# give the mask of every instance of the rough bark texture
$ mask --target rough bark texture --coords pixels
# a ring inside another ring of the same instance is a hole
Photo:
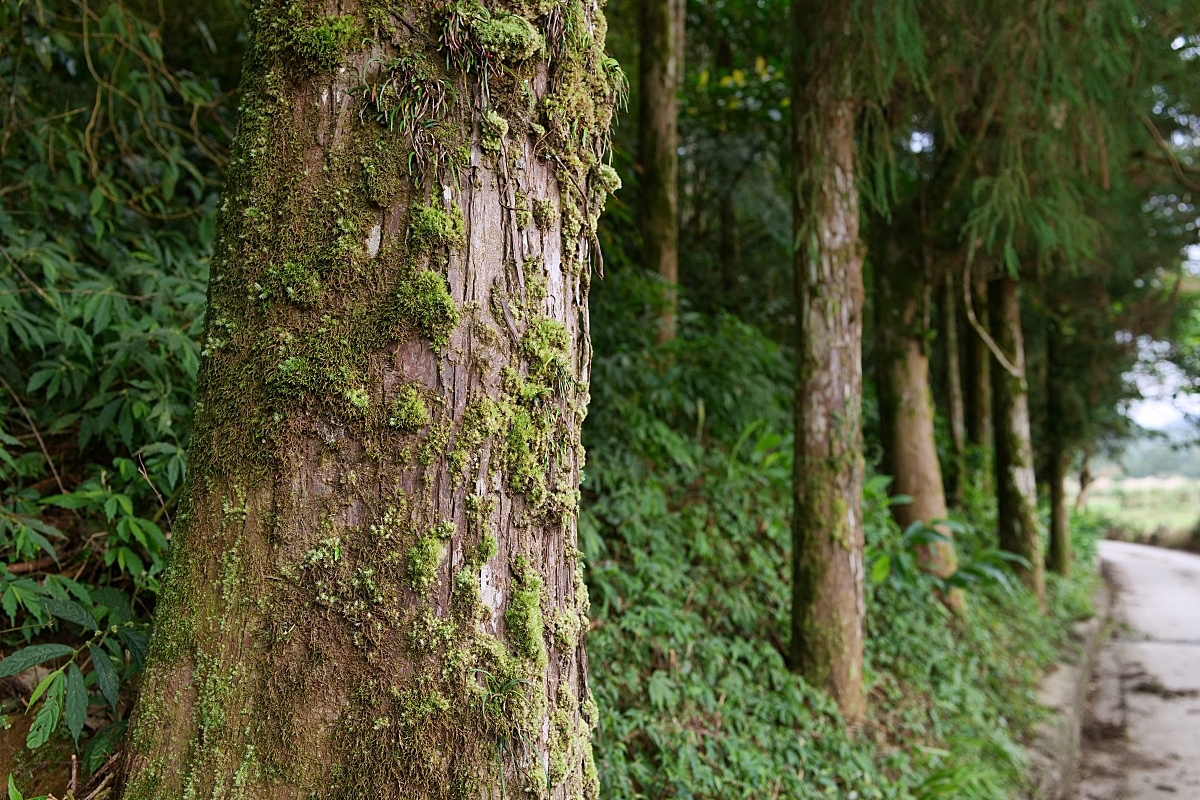
[[[950,462],[947,469],[947,503],[956,508],[961,506],[966,475],[966,418],[960,361],[958,290],[954,272],[949,272],[942,281],[941,310],[942,347],[945,361],[946,407],[951,439]]]
[[[876,337],[877,382],[885,474],[892,475],[891,493],[912,497],[912,502],[893,506],[893,514],[900,527],[947,517],[947,507],[934,430],[934,407],[929,382],[928,327],[925,271],[902,250],[894,247],[877,263],[875,272],[877,320]],[[946,578],[958,568],[953,543],[937,542],[923,548],[922,559],[925,569]]]
[[[968,333],[966,350],[965,371],[966,406],[969,412],[966,419],[968,441],[977,447],[992,448],[993,442],[992,419],[993,415],[991,378],[992,356],[984,341],[969,324],[965,329]],[[980,275],[973,280],[970,288],[972,301],[971,305],[978,323],[985,329],[990,330],[988,293],[986,276]]]
[[[792,661],[811,683],[828,688],[849,721],[863,716],[862,670],[864,609],[861,498],[864,467],[861,444],[861,352],[863,293],[858,199],[855,182],[855,102],[851,89],[849,62],[854,44],[847,31],[848,4],[794,0],[796,51],[793,94],[796,245],[797,361]]]
[[[593,227],[615,175],[601,162],[621,76],[603,52],[604,21],[595,4],[493,7],[489,15],[464,6],[362,0],[335,5],[267,0],[255,10],[236,137],[215,247],[187,499],[178,521],[141,692],[132,715],[123,793],[124,798],[404,798],[595,797],[598,789],[589,736],[597,718],[586,682],[587,599],[576,542],[575,514],[590,363],[586,298]]]
[[[1037,596],[1039,604],[1045,605],[1044,566],[1040,525],[1037,514],[1033,457],[1018,283],[1007,275],[993,280],[989,286],[990,318],[993,339],[1019,374],[1013,375],[998,362],[991,365],[994,407],[995,455],[995,477],[997,493],[999,542],[1001,548],[1025,558],[1031,566],[1017,569],[1022,579]]]
[[[675,337],[678,297],[679,206],[678,201],[678,93],[683,71],[683,51],[685,6],[683,0],[642,0],[639,99],[639,158],[641,169],[639,203],[639,226],[642,238],[644,266],[659,275],[663,282],[665,306],[659,321],[658,341],[667,341]]]

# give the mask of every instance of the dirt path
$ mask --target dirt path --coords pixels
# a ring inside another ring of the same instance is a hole
[[[1074,800],[1144,800],[1164,798],[1200,800],[1200,556],[1146,546],[1117,542],[1102,542],[1101,552],[1105,573],[1116,586],[1113,635],[1099,653],[1090,694],[1090,718],[1084,732],[1083,759],[1080,785],[1070,797]]]

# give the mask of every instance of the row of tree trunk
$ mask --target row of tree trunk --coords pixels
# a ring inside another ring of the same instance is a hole
[[[587,294],[596,223],[614,175],[603,160],[619,88],[603,49],[604,22],[594,4],[576,3],[568,37],[559,11],[480,14],[464,6],[388,11],[346,0],[332,17],[315,3],[264,0],[257,9],[244,73],[242,108],[214,254],[187,500],[177,525],[142,689],[131,719],[123,795],[130,798],[227,797],[595,797],[598,787],[589,738],[597,716],[587,688],[587,600],[575,544],[581,433],[590,363]],[[863,716],[862,345],[864,294],[855,144],[856,93],[847,55],[855,51],[848,4],[795,0],[794,128],[797,340],[793,663],[816,685],[827,687],[851,721]],[[965,433],[978,443],[994,430],[1002,545],[1028,558],[1027,582],[1040,593],[1042,584],[1016,282],[993,280],[986,305],[993,342],[984,350],[969,336]],[[944,518],[947,506],[934,442],[922,271],[903,255],[878,274],[885,442],[897,489],[914,498],[896,511],[901,521]],[[642,230],[648,261],[668,290],[660,338],[673,336],[678,265],[676,92],[682,67],[682,2],[650,0],[645,4],[642,74]],[[953,573],[953,547],[937,546],[927,556],[931,571]]]

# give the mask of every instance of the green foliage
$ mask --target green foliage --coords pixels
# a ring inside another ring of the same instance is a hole
[[[830,700],[788,670],[784,660],[789,619],[791,458],[788,364],[772,341],[729,318],[693,328],[663,350],[626,338],[654,328],[631,314],[639,288],[614,274],[596,294],[597,317],[610,319],[594,369],[593,409],[584,432],[590,450],[579,533],[590,567],[588,578],[595,629],[587,641],[591,660],[606,667],[591,674],[601,718],[596,747],[603,797],[627,798],[683,791],[696,798],[779,796],[796,797],[1010,797],[1023,785],[1025,760],[1018,743],[1036,720],[1032,691],[1079,607],[1065,600],[1076,585],[1051,581],[1053,615],[1043,616],[1025,589],[998,570],[985,514],[968,521],[951,519],[964,570],[946,585],[916,568],[915,547],[940,535],[920,527],[901,532],[892,520],[886,478],[869,480],[864,501],[869,557],[876,566],[886,554],[891,564],[868,589],[867,675],[879,737],[848,737]],[[956,585],[967,590],[970,617],[957,619],[936,598],[936,590]]]
[[[46,674],[33,690],[27,705],[28,711],[36,711],[26,739],[27,748],[36,749],[46,744],[63,719],[77,747],[84,728],[89,705],[89,692],[79,663],[89,658],[97,687],[115,712],[118,703],[121,680],[139,672],[145,653],[148,624],[131,621],[127,598],[112,589],[97,589],[94,595],[78,584],[71,582],[71,592],[75,599],[52,597],[43,602],[48,616],[79,627],[81,644],[75,646],[55,643],[36,644],[19,649],[0,661],[0,677],[12,676],[47,662],[68,660]],[[135,662],[127,667],[123,664],[127,648],[133,654]],[[122,667],[113,666],[113,658],[119,659]]]
[[[0,0],[0,80],[6,99],[0,116],[0,461],[0,603],[10,625],[0,640],[9,656],[0,666],[8,674],[23,670],[40,651],[20,648],[31,641],[64,641],[50,657],[60,661],[31,704],[30,746],[38,746],[65,732],[82,747],[87,768],[99,767],[120,731],[120,695],[144,659],[146,618],[158,586],[176,499],[186,477],[184,455],[194,393],[214,219],[232,112],[217,74],[233,76],[240,17],[211,8],[189,9],[186,22],[170,13],[152,25],[118,2]],[[171,40],[169,63],[161,32],[200,29],[223,32],[219,45],[188,33]],[[88,715],[90,692],[107,701]]]
[[[313,23],[304,23],[300,7],[294,4],[291,8],[293,21],[297,24],[292,37],[292,46],[302,58],[305,66],[313,71],[329,71],[337,68],[350,45],[363,36],[355,15],[328,16],[323,17]]]

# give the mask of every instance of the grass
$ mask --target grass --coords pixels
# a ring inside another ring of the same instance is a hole
[[[1171,547],[1186,546],[1200,526],[1200,480],[1173,476],[1117,480],[1104,482],[1094,488],[1088,498],[1088,509],[1108,517],[1115,525],[1110,537]]]

